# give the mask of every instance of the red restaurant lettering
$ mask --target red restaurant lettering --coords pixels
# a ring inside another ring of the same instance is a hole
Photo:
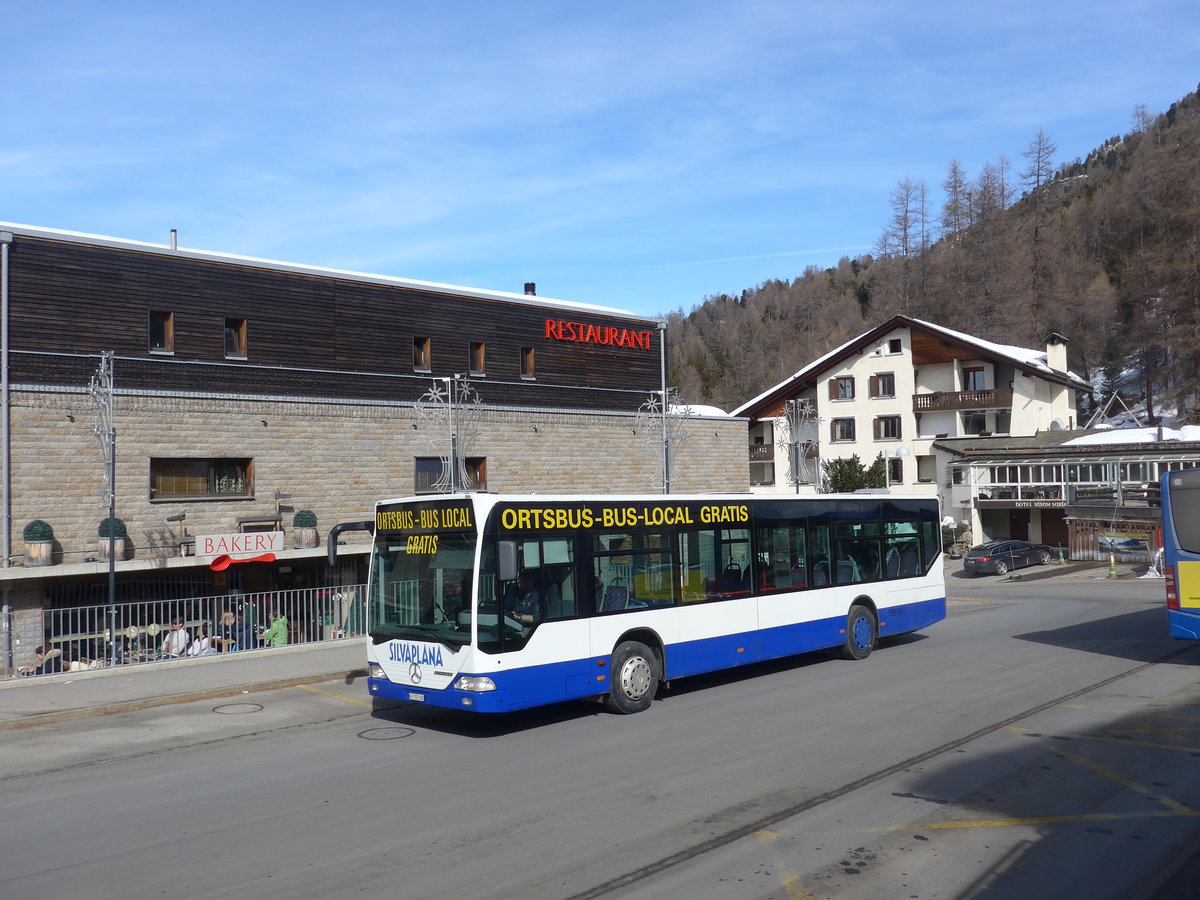
[[[611,326],[597,326],[592,324],[560,320],[546,319],[545,324],[545,338],[566,342],[597,344],[603,346],[614,346],[648,350],[651,349],[652,331],[639,331]]]

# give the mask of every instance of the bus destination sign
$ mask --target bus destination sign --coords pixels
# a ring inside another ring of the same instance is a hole
[[[497,520],[501,531],[561,531],[583,529],[624,529],[732,524],[748,524],[750,520],[749,505],[717,503],[701,504],[634,503],[616,505],[600,504],[526,505],[501,507]]]

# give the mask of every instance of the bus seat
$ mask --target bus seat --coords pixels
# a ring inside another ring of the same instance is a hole
[[[629,593],[627,586],[618,579],[605,590],[600,610],[602,612],[626,609],[628,603]]]
[[[836,579],[838,584],[858,582],[862,580],[861,572],[853,559],[845,558],[838,560],[836,567]]]
[[[901,552],[900,557],[899,576],[909,576],[919,574],[919,556],[915,544],[907,544]]]
[[[740,564],[736,563],[730,563],[725,568],[722,574],[720,584],[720,589],[722,593],[732,593],[744,590],[742,572]]]
[[[894,547],[890,547],[887,552],[885,566],[886,578],[892,578],[897,577],[900,572],[900,552]]]
[[[830,582],[829,571],[829,564],[827,560],[821,560],[814,564],[812,582],[814,587],[821,587],[828,586]]]

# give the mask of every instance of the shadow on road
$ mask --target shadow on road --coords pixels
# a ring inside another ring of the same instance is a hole
[[[1196,643],[1175,641],[1167,636],[1167,618],[1165,608],[1151,608],[1130,613],[1099,619],[1082,621],[1062,628],[1014,635],[1017,639],[1141,662],[1160,661],[1172,656],[1198,650]],[[1184,661],[1193,664],[1200,661],[1200,652],[1193,652]]]
[[[1171,893],[1172,877],[1196,872],[1196,863],[1176,873],[1200,845],[1200,759],[1193,749],[1200,731],[1200,698],[1191,692],[1077,731],[1064,720],[1049,734],[1015,728],[1023,745],[1007,753],[971,752],[969,747],[959,749],[963,759],[914,778],[909,791],[892,795],[930,804],[927,817],[903,831],[903,840],[917,840],[922,851],[953,855],[974,844],[969,834],[979,834],[982,841],[1010,848],[982,870],[970,888],[956,896],[1005,900],[1015,897],[1066,897],[1070,896],[1159,898],[1198,895]]]

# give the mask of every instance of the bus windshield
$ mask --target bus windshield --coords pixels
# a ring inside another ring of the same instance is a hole
[[[425,507],[413,506],[391,512],[382,509],[378,512],[372,564],[372,580],[369,590],[369,632],[374,643],[403,639],[437,642],[454,651],[470,642],[471,623],[470,606],[477,533],[474,529],[464,530],[462,524],[471,525],[473,518],[470,505],[431,504]]]

